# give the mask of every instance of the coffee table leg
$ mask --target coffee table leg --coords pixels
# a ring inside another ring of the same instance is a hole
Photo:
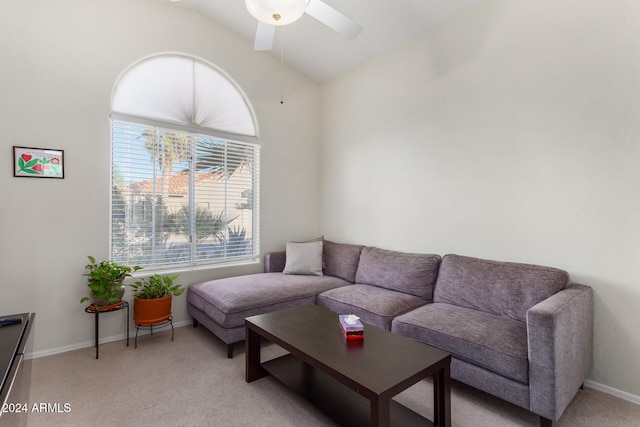
[[[262,367],[260,361],[261,346],[260,345],[260,335],[254,331],[247,327],[245,327],[246,335],[245,341],[246,347],[246,369],[245,376],[246,382],[251,382],[267,375],[267,372]]]
[[[451,403],[450,394],[451,390],[450,371],[450,364],[446,363],[444,367],[438,371],[434,377],[434,426],[439,427],[451,427]]]
[[[371,421],[370,425],[378,427],[390,427],[390,400],[387,398],[379,398],[371,401]]]

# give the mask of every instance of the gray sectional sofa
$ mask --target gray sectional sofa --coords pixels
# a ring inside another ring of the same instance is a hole
[[[305,304],[317,304],[338,313],[355,313],[365,322],[440,348],[452,354],[451,376],[455,379],[529,410],[540,416],[541,426],[551,426],[553,420],[558,420],[583,383],[592,367],[592,288],[570,282],[567,272],[555,268],[525,264],[493,261],[458,255],[412,254],[369,247],[320,241],[322,256],[321,275],[286,274],[287,252],[268,253],[265,257],[265,273],[221,279],[194,284],[188,288],[188,309],[196,325],[202,324],[228,345],[228,358],[233,356],[233,343],[244,340],[244,317]]]

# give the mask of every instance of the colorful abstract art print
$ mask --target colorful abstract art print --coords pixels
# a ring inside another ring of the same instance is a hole
[[[56,178],[64,178],[64,150],[21,147],[14,146],[14,177],[21,177]]]

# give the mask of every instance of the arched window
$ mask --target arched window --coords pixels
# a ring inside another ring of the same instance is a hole
[[[112,188],[111,211],[111,259],[125,264],[156,268],[237,261],[257,257],[259,250],[258,220],[259,170],[259,149],[255,116],[244,94],[224,72],[201,60],[181,54],[161,54],[142,59],[124,71],[116,83],[112,98]]]

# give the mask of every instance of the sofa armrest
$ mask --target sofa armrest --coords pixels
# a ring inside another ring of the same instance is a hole
[[[281,272],[284,270],[286,262],[286,251],[280,251],[278,252],[274,252],[266,253],[264,257],[264,270],[266,273],[275,272]]]
[[[570,284],[562,290],[531,308],[527,313],[530,402],[530,411],[552,420],[558,420],[581,386],[591,370],[593,357],[593,296],[591,287],[577,284]]]

